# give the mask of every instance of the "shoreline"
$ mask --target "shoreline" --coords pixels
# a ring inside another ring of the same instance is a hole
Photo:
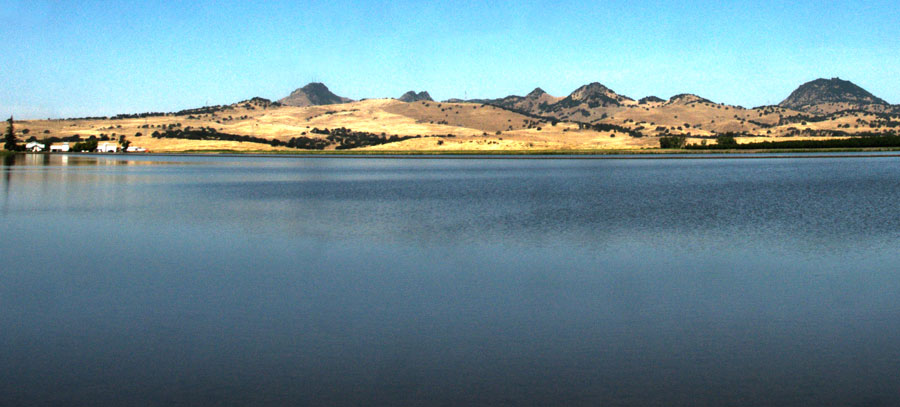
[[[874,147],[868,148],[798,149],[766,149],[744,150],[734,149],[724,150],[720,149],[700,150],[666,149],[617,149],[613,150],[597,149],[529,150],[369,150],[362,151],[344,150],[253,151],[217,150],[198,150],[192,151],[151,153],[146,155],[191,156],[254,156],[265,157],[270,156],[293,157],[376,158],[497,158],[589,158],[652,159],[708,158],[780,158],[782,154],[805,154],[801,157],[840,157],[836,153],[885,153],[864,155],[850,154],[841,157],[895,157],[900,156],[900,147]]]
[[[900,146],[889,148],[783,149],[751,150],[685,150],[663,149],[613,150],[495,150],[491,151],[471,150],[433,150],[413,151],[403,150],[363,151],[335,150],[261,151],[209,150],[149,153],[82,153],[16,152],[0,151],[0,156],[11,156],[17,154],[122,157],[183,156],[238,157],[354,158],[456,159],[752,159],[775,158],[855,158],[900,157]],[[873,154],[850,154],[852,153],[875,153]]]
[[[514,150],[312,150],[280,151],[246,150],[242,151],[225,149],[219,150],[188,150],[176,152],[167,152],[149,153],[148,155],[246,155],[271,156],[398,156],[581,156],[674,155],[694,156],[699,155],[749,155],[772,154],[801,153],[849,153],[874,152],[897,153],[890,156],[900,155],[900,147],[873,147],[871,148],[834,148],[812,149],[719,149],[697,150],[673,149],[554,149]],[[102,155],[102,153],[87,153]]]

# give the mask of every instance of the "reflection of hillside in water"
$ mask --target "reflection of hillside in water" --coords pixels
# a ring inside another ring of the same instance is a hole
[[[129,203],[141,207],[152,198],[143,195],[152,192],[152,185],[161,182],[171,182],[190,172],[186,169],[204,165],[202,160],[185,161],[175,157],[75,154],[17,154],[3,157],[3,188],[4,193],[3,212],[16,211],[24,213],[47,212],[58,212],[62,210],[76,210],[84,212],[121,212],[129,208]],[[142,189],[130,189],[138,185]]]
[[[440,246],[452,242],[501,242],[529,247],[562,245],[594,250],[639,242],[673,251],[711,252],[720,251],[782,251],[814,255],[883,248],[898,239],[898,219],[890,214],[897,189],[896,165],[884,159],[835,159],[829,160],[677,161],[562,161],[542,162],[468,161],[464,164],[450,161],[371,161],[312,160],[304,165],[230,170],[227,177],[214,177],[182,190],[190,200],[209,199],[218,210],[192,214],[192,221],[210,224],[230,224],[255,232],[280,236],[315,236],[326,239],[407,242]]]
[[[878,248],[897,240],[900,226],[891,213],[898,189],[895,163],[889,158],[847,159],[711,160],[625,160],[416,160],[321,158],[173,157],[22,154],[4,157],[5,209],[18,192],[40,202],[37,208],[63,205],[138,214],[142,211],[166,211],[173,200],[182,209],[161,217],[170,221],[211,225],[231,225],[251,232],[282,236],[317,236],[324,239],[389,241],[441,245],[451,242],[499,242],[538,247],[562,245],[594,250],[637,242],[693,251],[762,249],[814,253],[838,253],[853,247],[862,250]]]
[[[628,246],[635,242],[662,248],[697,252],[770,250],[823,255],[882,248],[897,241],[900,222],[890,211],[897,199],[897,165],[889,158],[848,159],[636,161],[604,160],[445,160],[339,159],[172,157],[22,154],[4,157],[4,210],[75,208],[140,215],[144,210],[167,221],[214,226],[230,225],[254,233],[285,237],[314,236],[322,239],[406,242],[438,246],[453,242],[499,242],[526,247],[564,246],[589,250]],[[162,216],[175,201],[180,209]]]

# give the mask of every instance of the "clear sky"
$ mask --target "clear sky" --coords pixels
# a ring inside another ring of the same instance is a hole
[[[310,81],[324,82],[335,94],[352,98],[397,97],[407,90],[427,90],[437,100],[454,97],[489,98],[526,93],[539,86],[553,95],[566,95],[579,86],[596,81],[632,98],[654,95],[665,98],[680,93],[694,93],[714,101],[747,106],[778,103],[803,82],[822,77],[848,79],[889,102],[900,103],[900,8],[896,1],[671,1],[649,2],[621,1],[276,1],[82,1],[0,0],[0,37],[4,46],[0,60],[0,115],[27,118],[63,117],[174,110],[212,104],[226,104],[256,96],[278,99]]]

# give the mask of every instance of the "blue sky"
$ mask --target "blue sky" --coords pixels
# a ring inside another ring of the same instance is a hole
[[[680,93],[695,93],[718,102],[751,106],[777,103],[802,83],[819,77],[848,79],[892,103],[900,103],[900,7],[893,1],[844,2],[834,1],[690,1],[684,2],[566,1],[439,1],[217,2],[149,1],[119,2],[0,0],[0,35],[5,53],[0,59],[0,115],[27,118],[64,117],[151,111],[170,111],[209,104],[225,104],[256,96],[278,99],[310,81],[324,82],[334,93],[352,98],[397,97],[407,90],[428,90],[436,100],[454,97],[488,98],[527,93],[538,85],[553,95],[566,95],[579,86],[596,81],[632,98],[655,95],[665,98]]]

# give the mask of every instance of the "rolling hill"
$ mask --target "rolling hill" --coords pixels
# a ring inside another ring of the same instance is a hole
[[[637,100],[621,95],[597,82],[581,86],[565,97],[552,96],[538,87],[524,96],[480,100],[433,102],[427,92],[408,92],[399,99],[372,99],[355,101],[335,95],[322,83],[310,83],[277,102],[258,97],[227,105],[210,106],[170,113],[143,113],[101,117],[16,121],[17,137],[22,141],[73,142],[93,137],[99,140],[125,140],[153,151],[284,151],[302,149],[437,150],[610,149],[658,148],[660,136],[682,135],[691,143],[713,143],[717,135],[730,132],[741,142],[776,140],[843,138],[859,135],[899,134],[900,110],[848,81],[819,79],[801,86],[779,105],[748,108],[717,103],[697,95],[685,93],[665,99],[650,96]]]

